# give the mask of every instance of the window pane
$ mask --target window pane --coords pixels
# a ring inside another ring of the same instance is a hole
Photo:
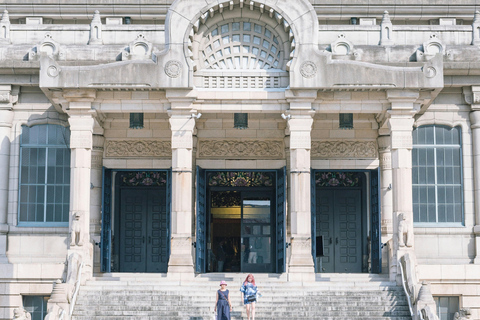
[[[67,213],[67,220],[64,219],[64,207],[69,207],[69,196],[64,190],[69,190],[70,172],[70,150],[68,145],[70,130],[58,125],[40,125],[29,128],[25,126],[22,129],[22,134],[20,152],[22,158],[21,163],[20,177],[19,218],[19,222],[68,222],[68,210]],[[59,206],[58,215],[55,215],[56,210],[55,206]]]
[[[24,296],[23,299],[23,303],[24,309],[30,313],[31,317],[32,320],[43,320],[47,313],[47,302],[49,297],[45,296]]]

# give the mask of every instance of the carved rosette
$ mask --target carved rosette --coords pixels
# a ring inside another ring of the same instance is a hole
[[[182,65],[180,61],[175,60],[171,60],[166,63],[164,70],[167,76],[172,77],[170,78],[175,78],[179,77],[182,71]]]
[[[171,142],[164,140],[107,140],[105,150],[105,157],[161,157],[170,158],[172,153],[171,148]]]
[[[198,156],[202,158],[215,158],[219,157],[224,158],[244,159],[265,158],[284,158],[284,148],[283,141],[279,140],[233,140],[199,140],[198,145]]]
[[[302,76],[306,78],[310,78],[314,77],[317,72],[317,67],[315,63],[311,61],[307,61],[303,62],[300,68],[300,72]]]
[[[377,143],[374,141],[357,141],[339,140],[337,141],[312,141],[312,148],[311,150],[312,158],[319,158],[323,159],[334,158],[377,158],[378,156]]]

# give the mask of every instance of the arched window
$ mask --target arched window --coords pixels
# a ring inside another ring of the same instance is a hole
[[[242,21],[231,21],[216,24],[208,30],[207,35],[202,39],[200,44],[201,52],[201,57],[200,61],[201,69],[239,69],[244,70],[267,69],[280,69],[284,68],[283,45],[280,38],[276,32],[266,24]]]
[[[19,225],[68,225],[69,219],[70,177],[70,150],[69,145],[70,133],[69,129],[59,125],[46,124],[29,127],[23,125],[20,143],[20,162],[19,209],[18,217]]]
[[[460,127],[451,127],[435,125],[417,127],[413,132],[412,169],[413,199],[413,208],[414,224],[428,224],[463,225],[463,193],[461,131]]]

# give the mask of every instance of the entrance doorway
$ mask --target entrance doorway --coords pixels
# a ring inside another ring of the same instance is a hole
[[[210,198],[210,243],[211,251],[209,259],[208,271],[213,272],[274,272],[275,264],[272,258],[274,251],[273,246],[274,214],[273,190],[262,190],[255,193],[248,191],[210,191]]]
[[[169,235],[170,215],[170,171],[166,170],[134,171],[104,169],[103,178],[102,212],[101,265],[103,272],[148,272],[167,273],[168,263],[170,251]]]
[[[314,257],[316,272],[331,273],[357,273],[366,272],[381,273],[381,258],[379,197],[378,170],[360,171],[327,171],[313,170],[312,175],[312,253]]]
[[[250,272],[263,273],[284,272],[285,262],[285,169],[258,171],[223,171],[203,170],[197,167],[197,201],[196,232],[196,271],[201,273],[206,272]]]
[[[319,189],[316,200],[317,214],[317,234],[323,238],[323,256],[320,261],[320,267],[321,272],[332,273],[358,273],[362,272],[362,221],[361,190],[337,189],[331,190],[327,189],[325,190]]]
[[[119,227],[119,272],[166,272],[167,268],[167,252],[168,248],[166,239],[167,219],[165,202],[160,200],[165,198],[165,190],[158,188],[151,189],[135,188],[123,188],[120,190]]]

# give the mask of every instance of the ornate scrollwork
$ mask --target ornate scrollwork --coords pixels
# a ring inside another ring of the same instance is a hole
[[[315,180],[316,186],[321,187],[356,187],[361,186],[362,177],[360,172],[317,172],[315,175]]]
[[[120,186],[165,186],[167,182],[167,173],[162,171],[128,171],[126,172],[122,172],[118,173],[119,176]]]
[[[338,141],[312,141],[312,147],[311,152],[313,158],[376,158],[378,157],[377,147],[377,143],[374,141],[350,141],[340,140]]]
[[[227,171],[223,171],[219,172],[209,172],[207,176],[208,186],[218,186],[241,187],[270,187],[274,185],[274,173],[272,172],[237,171],[233,172]]]
[[[198,147],[199,157],[210,158],[216,157],[242,159],[255,158],[280,158],[284,156],[283,153],[284,147],[282,141],[272,140],[269,141],[265,140],[199,140]]]
[[[106,142],[105,155],[107,157],[171,157],[171,142],[163,140],[109,140]]]

